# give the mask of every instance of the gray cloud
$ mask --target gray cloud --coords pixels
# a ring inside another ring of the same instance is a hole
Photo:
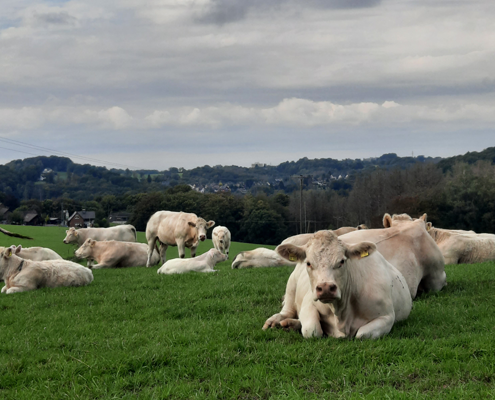
[[[74,24],[76,22],[76,18],[72,16],[66,11],[60,11],[56,12],[35,13],[33,17],[38,24],[43,25],[57,25],[57,26]]]
[[[239,21],[245,19],[249,12],[276,12],[282,8],[292,9],[303,8],[342,9],[347,9],[366,8],[378,6],[382,0],[274,0],[270,1],[262,0],[213,0],[211,4],[196,18],[197,22],[216,24],[221,25]]]

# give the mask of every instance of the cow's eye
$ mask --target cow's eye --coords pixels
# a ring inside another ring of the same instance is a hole
[[[345,259],[342,259],[337,265],[335,268],[337,269],[342,267],[344,265],[345,261]]]
[[[309,261],[306,263],[308,268],[312,268],[311,264]]]

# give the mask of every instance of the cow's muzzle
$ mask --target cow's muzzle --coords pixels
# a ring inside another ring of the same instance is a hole
[[[323,303],[328,303],[332,301],[340,299],[340,292],[336,284],[331,282],[324,282],[317,285],[315,289],[316,295],[316,299]]]
[[[206,237],[205,235],[202,235],[198,238],[202,241],[205,241]]]

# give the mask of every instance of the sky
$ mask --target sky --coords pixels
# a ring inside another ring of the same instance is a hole
[[[37,155],[64,155],[76,162],[117,168],[166,170],[171,167],[192,168],[205,165],[228,165],[251,166],[255,161],[273,165],[302,158],[367,158],[389,153],[446,157],[495,146],[495,2],[491,0],[203,0],[74,0],[70,1],[2,0],[0,15],[0,164]]]

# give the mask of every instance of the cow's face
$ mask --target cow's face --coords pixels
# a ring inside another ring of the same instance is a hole
[[[213,234],[216,238],[217,239],[221,249],[224,250],[225,250],[225,240],[226,232],[223,230],[216,230],[218,231],[214,231]]]
[[[279,246],[276,251],[283,257],[291,261],[296,261],[305,265],[309,277],[311,288],[315,301],[319,300],[323,303],[328,303],[342,299],[342,291],[346,288],[349,277],[347,269],[348,263],[367,256],[377,249],[373,243],[365,242],[354,245],[347,245],[337,238],[333,232],[327,231],[321,231],[316,233],[313,237],[305,246],[283,245]]]
[[[197,231],[197,235],[199,240],[203,241],[206,239],[207,231],[207,230],[215,225],[215,221],[210,221],[206,222],[203,218],[198,218],[195,224],[189,223],[196,227]]]
[[[219,262],[221,262],[227,260],[227,255],[222,253],[216,249],[210,249],[209,252],[214,261],[214,264],[216,264]]]
[[[93,251],[93,247],[94,247],[96,241],[90,238],[88,238],[79,249],[75,252],[75,256],[78,258],[86,258],[90,257]]]
[[[8,263],[12,256],[15,255],[16,247],[17,246],[13,245],[5,248],[1,248],[3,249],[0,253],[0,279],[3,279],[3,275],[6,269],[9,264]]]
[[[66,236],[64,240],[62,241],[66,244],[75,243],[77,243],[78,232],[74,229],[76,228],[70,228],[70,229],[66,231]]]

